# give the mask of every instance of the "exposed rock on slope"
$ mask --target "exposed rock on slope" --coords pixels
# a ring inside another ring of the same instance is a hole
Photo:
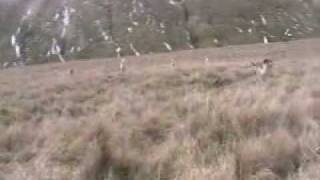
[[[320,16],[317,12],[317,1],[307,0],[274,0],[270,1],[258,0],[254,1],[250,0],[200,0],[196,2],[189,0],[182,1],[132,0],[94,0],[90,1],[60,0],[53,1],[45,0],[18,0],[12,1],[0,0],[0,42],[1,60],[3,66],[23,64],[42,63],[54,60],[64,61],[73,58],[86,58],[134,55],[194,48],[222,46],[226,45],[262,42],[266,43],[278,41],[284,41],[315,36],[320,33],[319,22]]]

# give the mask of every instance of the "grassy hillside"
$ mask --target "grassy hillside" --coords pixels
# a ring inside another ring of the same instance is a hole
[[[278,179],[295,180],[317,180],[319,176],[320,100],[319,71],[319,39],[267,45],[239,46],[222,49],[213,49],[129,58],[124,73],[119,73],[119,62],[112,60],[105,60],[85,62],[73,62],[62,65],[54,64],[5,70],[0,73],[0,129],[2,133],[0,137],[0,179],[18,180],[23,179],[38,180],[42,179],[59,180],[63,179],[86,180],[131,180],[135,179],[146,180],[206,180],[210,179],[225,180],[274,180]],[[271,75],[263,80],[254,74],[252,67],[248,66],[251,60],[258,61],[266,57],[275,60]],[[173,69],[170,63],[172,58],[176,58],[176,65]],[[280,49],[285,55],[278,56]],[[205,57],[210,58],[204,62]]]

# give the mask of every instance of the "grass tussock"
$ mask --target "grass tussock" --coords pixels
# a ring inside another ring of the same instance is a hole
[[[0,140],[0,178],[15,180],[21,179],[80,180],[133,180],[137,179],[160,180],[205,180],[209,179],[226,180],[276,180],[285,179],[290,180],[315,179],[319,177],[316,169],[319,165],[320,130],[319,119],[320,98],[318,85],[308,86],[309,81],[317,71],[295,70],[297,64],[288,66],[276,66],[272,76],[262,80],[253,75],[246,69],[235,70],[224,67],[161,69],[153,71],[143,69],[138,72],[130,71],[123,74],[100,75],[93,81],[88,81],[80,75],[75,75],[36,89],[38,83],[44,86],[50,76],[41,77],[30,85],[24,84],[17,90],[13,84],[11,90],[17,93],[9,93],[10,85],[0,93],[5,93],[6,97],[0,104],[0,129],[2,133]]]

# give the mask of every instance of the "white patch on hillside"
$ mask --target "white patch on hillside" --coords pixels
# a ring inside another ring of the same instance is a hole
[[[173,50],[172,46],[168,43],[167,42],[163,42],[163,44],[166,48],[168,51],[172,51]]]
[[[11,45],[14,46],[16,45],[16,37],[17,36],[13,35],[11,37]]]
[[[138,51],[131,42],[130,45],[129,45],[131,50],[133,51],[136,56],[140,56],[141,55]]]
[[[15,45],[15,53],[17,58],[20,58],[21,56],[21,50],[19,45]]]
[[[268,44],[269,42],[268,38],[265,36],[263,38],[263,42],[264,44]]]
[[[262,15],[260,15],[260,18],[263,25],[267,25],[267,21],[266,18]]]

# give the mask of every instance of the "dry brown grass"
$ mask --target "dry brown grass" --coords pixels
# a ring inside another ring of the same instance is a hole
[[[313,82],[318,80],[319,71],[314,68],[320,63],[311,59],[307,66],[301,61],[285,60],[276,64],[272,76],[262,81],[254,76],[248,68],[242,68],[242,62],[213,64],[207,67],[202,64],[179,63],[174,70],[169,65],[149,66],[142,66],[138,69],[132,69],[122,74],[115,72],[107,72],[104,66],[86,71],[75,68],[74,74],[70,76],[67,68],[53,68],[49,72],[32,70],[11,70],[5,73],[11,78],[0,77],[1,90],[0,113],[0,178],[15,180],[25,179],[30,180],[44,179],[61,180],[121,180],[132,179],[165,180],[205,180],[209,179],[226,180],[276,180],[280,179],[297,180],[315,180],[319,178],[320,128],[320,86]]]

